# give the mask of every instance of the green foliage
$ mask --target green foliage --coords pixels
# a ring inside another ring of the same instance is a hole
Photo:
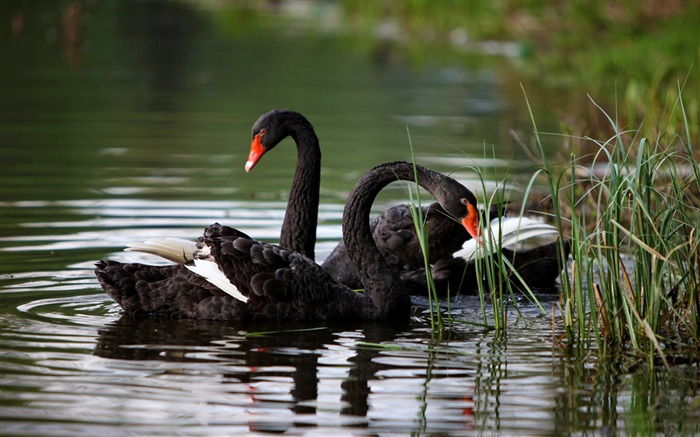
[[[503,246],[502,235],[489,235],[491,219],[499,219],[503,217],[490,217],[490,211],[501,210],[495,206],[502,204],[507,197],[506,190],[508,176],[504,177],[497,190],[489,193],[486,186],[487,178],[477,166],[469,168],[478,175],[481,185],[478,191],[484,195],[478,201],[484,206],[485,216],[481,223],[482,238],[488,238],[493,242],[494,252],[488,251],[480,246],[474,261],[477,278],[483,278],[476,283],[481,305],[481,312],[483,323],[479,325],[485,329],[507,332],[507,315],[511,306],[519,313],[518,303],[523,296],[539,309],[543,316],[547,314],[531,288],[520,275],[516,268],[502,252]],[[411,212],[414,224],[424,261],[430,306],[430,316],[433,335],[442,335],[446,327],[446,322],[440,310],[440,302],[431,271],[429,259],[428,222],[422,214],[419,188],[416,177],[415,192],[408,190],[410,205],[415,205]],[[527,187],[523,197],[528,198],[537,174],[535,174]],[[412,158],[415,165],[415,155],[409,134],[409,142]],[[487,306],[490,302],[493,320],[489,320]],[[449,319],[450,322],[465,323],[464,321]],[[454,295],[448,295],[448,300],[457,295],[456,291]],[[522,209],[519,214],[524,215]]]
[[[563,283],[562,297],[564,322],[571,335],[583,346],[593,337],[604,354],[610,344],[629,344],[636,350],[665,358],[662,343],[675,342],[696,344],[699,336],[698,319],[700,279],[700,236],[697,231],[700,226],[700,169],[690,135],[689,120],[679,97],[673,106],[686,125],[685,135],[669,132],[659,133],[652,141],[638,134],[643,130],[621,131],[615,120],[598,108],[608,120],[615,134],[606,140],[587,139],[596,149],[592,157],[578,158],[573,153],[569,166],[559,170],[548,163],[540,146],[554,203],[566,205],[573,212],[566,222],[559,211],[555,213],[560,226],[570,230],[572,241],[572,262],[569,276]]]
[[[700,54],[697,24],[700,20],[700,2],[693,0],[651,0],[647,1],[601,0],[546,1],[540,0],[442,0],[379,1],[343,0],[345,20],[365,35],[375,35],[374,29],[383,23],[394,23],[399,41],[437,45],[453,44],[463,48],[481,50],[480,42],[493,40],[514,42],[518,46],[517,81],[533,84],[528,89],[541,86],[574,94],[578,90],[587,90],[608,113],[617,112],[616,105],[620,104],[624,110],[618,125],[641,127],[646,137],[656,137],[655,126],[641,123],[644,119],[664,120],[666,131],[683,129],[683,120],[658,117],[668,111],[666,97],[659,90],[675,90],[680,83],[686,95],[700,95],[700,81],[685,81],[689,75],[697,75]],[[563,120],[568,123],[581,124],[576,130],[602,132],[606,124],[598,125],[598,120],[585,120],[589,114],[572,98],[561,110],[569,114],[574,121]],[[693,101],[685,108],[689,120],[697,120],[700,114],[697,102]],[[691,138],[698,138],[700,128],[697,122],[689,125]],[[455,34],[464,34],[465,38],[454,38]]]
[[[409,144],[414,171],[415,187],[415,194],[409,189],[409,197],[410,201],[409,205],[414,206],[410,210],[423,258],[426,277],[426,283],[428,287],[428,294],[430,305],[430,313],[432,332],[435,336],[436,333],[441,335],[444,329],[444,321],[441,314],[437,290],[433,279],[431,275],[431,266],[429,260],[429,251],[428,238],[427,217],[423,218],[420,194],[420,186],[418,180],[417,171],[415,167],[415,154],[409,131]]]

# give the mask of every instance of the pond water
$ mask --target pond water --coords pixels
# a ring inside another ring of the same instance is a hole
[[[244,173],[252,123],[267,110],[283,106],[305,113],[316,127],[324,154],[317,258],[321,261],[341,238],[340,223],[344,199],[359,175],[380,162],[411,158],[407,128],[419,163],[454,174],[468,185],[477,178],[470,166],[478,166],[496,182],[500,173],[526,182],[533,170],[510,136],[509,129],[529,130],[529,117],[513,85],[502,82],[503,59],[446,55],[442,49],[426,50],[419,64],[400,47],[383,46],[303,27],[299,22],[247,13],[214,13],[178,2],[86,2],[81,10],[68,2],[2,2],[1,261],[2,435],[242,435],[272,432],[296,435],[430,435],[692,434],[700,432],[700,396],[697,364],[666,369],[630,364],[624,356],[603,363],[567,344],[559,327],[525,300],[509,314],[506,335],[482,329],[479,299],[464,297],[448,304],[455,321],[439,339],[432,336],[426,300],[416,298],[416,314],[405,323],[255,325],[128,316],[103,293],[91,270],[96,259],[145,260],[147,256],[121,251],[127,243],[168,236],[196,238],[207,225],[217,220],[270,243],[277,240],[297,153],[290,140],[265,157],[251,174]],[[404,187],[386,189],[376,208],[407,199]],[[541,296],[546,310],[556,307],[558,296]]]

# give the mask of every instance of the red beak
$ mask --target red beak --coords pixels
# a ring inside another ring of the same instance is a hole
[[[261,133],[254,136],[251,146],[249,155],[248,160],[245,165],[246,172],[248,172],[253,169],[253,168],[264,154],[266,150],[260,142]]]
[[[479,228],[479,214],[477,208],[471,204],[467,204],[468,215],[461,222],[469,234],[480,244],[481,244]]]

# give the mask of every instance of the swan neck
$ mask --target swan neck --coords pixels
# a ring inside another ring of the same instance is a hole
[[[318,139],[310,125],[297,127],[291,134],[297,145],[297,165],[289,196],[288,202],[280,238],[280,246],[293,251],[303,254],[311,259],[315,258],[314,248],[316,240],[316,232],[318,217],[318,210],[320,183],[320,173],[321,153]]]
[[[414,170],[412,164],[401,162],[376,167],[361,178],[351,193],[344,211],[343,224],[343,237],[351,261],[356,268],[367,293],[374,302],[381,317],[386,317],[387,312],[402,311],[401,306],[410,305],[410,300],[397,273],[388,264],[377,247],[371,232],[369,219],[371,207],[378,193],[386,186],[392,182],[399,180],[414,181]],[[436,190],[442,176],[417,165],[417,175],[420,186],[432,193]]]

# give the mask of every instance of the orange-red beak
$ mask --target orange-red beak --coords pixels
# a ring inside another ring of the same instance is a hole
[[[245,171],[248,172],[253,169],[253,168],[264,154],[266,150],[260,142],[261,133],[254,136],[251,146],[249,155],[248,160],[245,165]]]
[[[480,239],[479,224],[479,214],[477,209],[471,204],[466,204],[467,208],[468,214],[462,221],[463,225],[470,235],[479,243],[481,243]]]

